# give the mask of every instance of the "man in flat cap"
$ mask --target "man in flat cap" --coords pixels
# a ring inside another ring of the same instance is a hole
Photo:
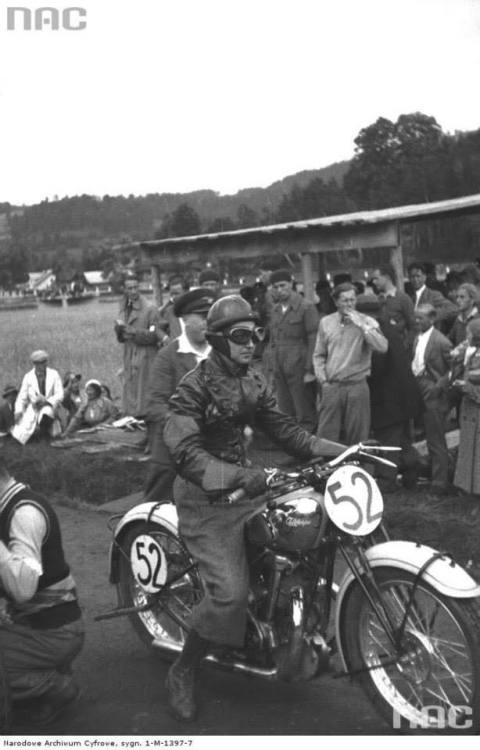
[[[146,501],[165,502],[172,501],[175,470],[163,439],[163,431],[168,402],[180,381],[185,374],[196,367],[199,362],[207,357],[210,347],[205,338],[207,313],[217,297],[209,289],[199,288],[178,296],[174,303],[174,312],[178,319],[182,332],[179,337],[175,339],[157,353],[152,369],[146,396],[146,417],[151,453],[148,473],[144,488]]]
[[[200,272],[199,277],[199,286],[204,289],[208,289],[209,291],[214,293],[217,297],[220,295],[221,283],[220,274],[211,268],[206,268]]]
[[[272,312],[270,324],[270,344],[273,362],[275,388],[280,410],[296,418],[299,424],[305,429],[311,432],[315,429],[316,421],[315,398],[315,379],[312,360],[319,319],[315,306],[305,301],[303,297],[293,290],[293,279],[289,269],[280,269],[272,272],[270,279],[272,287],[272,295],[275,302]]]
[[[48,353],[43,350],[35,350],[30,357],[33,367],[24,377],[15,403],[14,412],[15,424],[11,431],[12,436],[19,442],[24,444],[34,436],[47,440],[60,434],[61,426],[57,415],[64,395],[61,377],[55,369],[48,367]]]
[[[146,411],[145,399],[147,385],[152,365],[159,345],[166,337],[165,331],[157,308],[139,293],[139,281],[137,275],[131,273],[124,279],[124,295],[120,307],[119,317],[115,322],[114,328],[118,342],[123,344],[123,398],[122,407],[124,414],[138,418],[144,418]]]
[[[18,388],[13,385],[9,384],[5,386],[2,396],[4,403],[0,408],[0,437],[8,435],[14,424],[14,407],[16,398],[18,394]]]

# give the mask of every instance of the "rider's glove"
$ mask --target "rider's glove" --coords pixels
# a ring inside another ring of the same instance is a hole
[[[241,486],[249,497],[252,498],[265,492],[267,486],[266,483],[266,475],[262,468],[252,468],[244,469],[243,473],[243,477],[241,481]]]
[[[313,437],[310,446],[312,453],[312,457],[320,456],[329,457],[334,457],[342,453],[346,450],[347,446],[333,441],[318,437]]]

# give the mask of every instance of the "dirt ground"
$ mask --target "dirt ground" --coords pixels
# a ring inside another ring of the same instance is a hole
[[[136,735],[147,736],[271,735],[372,735],[389,734],[393,731],[381,721],[359,690],[351,685],[348,679],[334,679],[332,675],[326,675],[312,682],[291,684],[267,682],[261,679],[219,671],[210,666],[203,669],[199,684],[200,717],[194,724],[182,725],[171,717],[166,709],[164,681],[168,664],[157,651],[151,651],[143,645],[135,634],[127,618],[96,622],[93,617],[116,606],[116,593],[108,581],[108,559],[110,536],[107,526],[108,512],[87,507],[72,508],[58,505],[57,509],[62,526],[66,551],[78,584],[87,627],[87,638],[84,650],[76,662],[76,675],[82,689],[80,700],[67,714],[40,735]],[[37,730],[30,732],[24,728],[14,728],[13,734],[40,734]]]

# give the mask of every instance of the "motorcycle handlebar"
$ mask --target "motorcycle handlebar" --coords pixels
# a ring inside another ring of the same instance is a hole
[[[356,454],[367,455],[375,460],[377,457],[375,453],[385,451],[400,451],[401,447],[374,445],[360,442],[351,446],[338,456],[328,461],[327,466],[334,467],[345,461],[345,459],[352,455]]]

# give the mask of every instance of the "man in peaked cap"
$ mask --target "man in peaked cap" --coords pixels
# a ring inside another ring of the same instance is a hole
[[[0,408],[0,436],[7,435],[10,431],[14,424],[14,405],[18,392],[18,388],[13,385],[9,384],[5,386],[2,396],[4,403]]]
[[[55,369],[48,367],[48,353],[43,350],[35,350],[30,357],[33,367],[23,378],[20,390],[15,403],[14,414],[15,424],[11,431],[12,436],[20,443],[25,444],[35,434],[44,439],[48,439],[61,433],[61,426],[57,415],[64,395],[61,377]]]
[[[208,355],[210,348],[206,340],[206,316],[216,297],[215,293],[206,288],[199,288],[182,295],[175,300],[173,308],[181,327],[181,334],[158,352],[153,365],[146,398],[147,416],[146,418],[151,452],[148,473],[144,488],[146,501],[169,502],[173,500],[173,482],[175,478],[175,470],[163,439],[164,422],[169,398],[173,395],[179,382],[186,373],[195,368],[198,363]]]

